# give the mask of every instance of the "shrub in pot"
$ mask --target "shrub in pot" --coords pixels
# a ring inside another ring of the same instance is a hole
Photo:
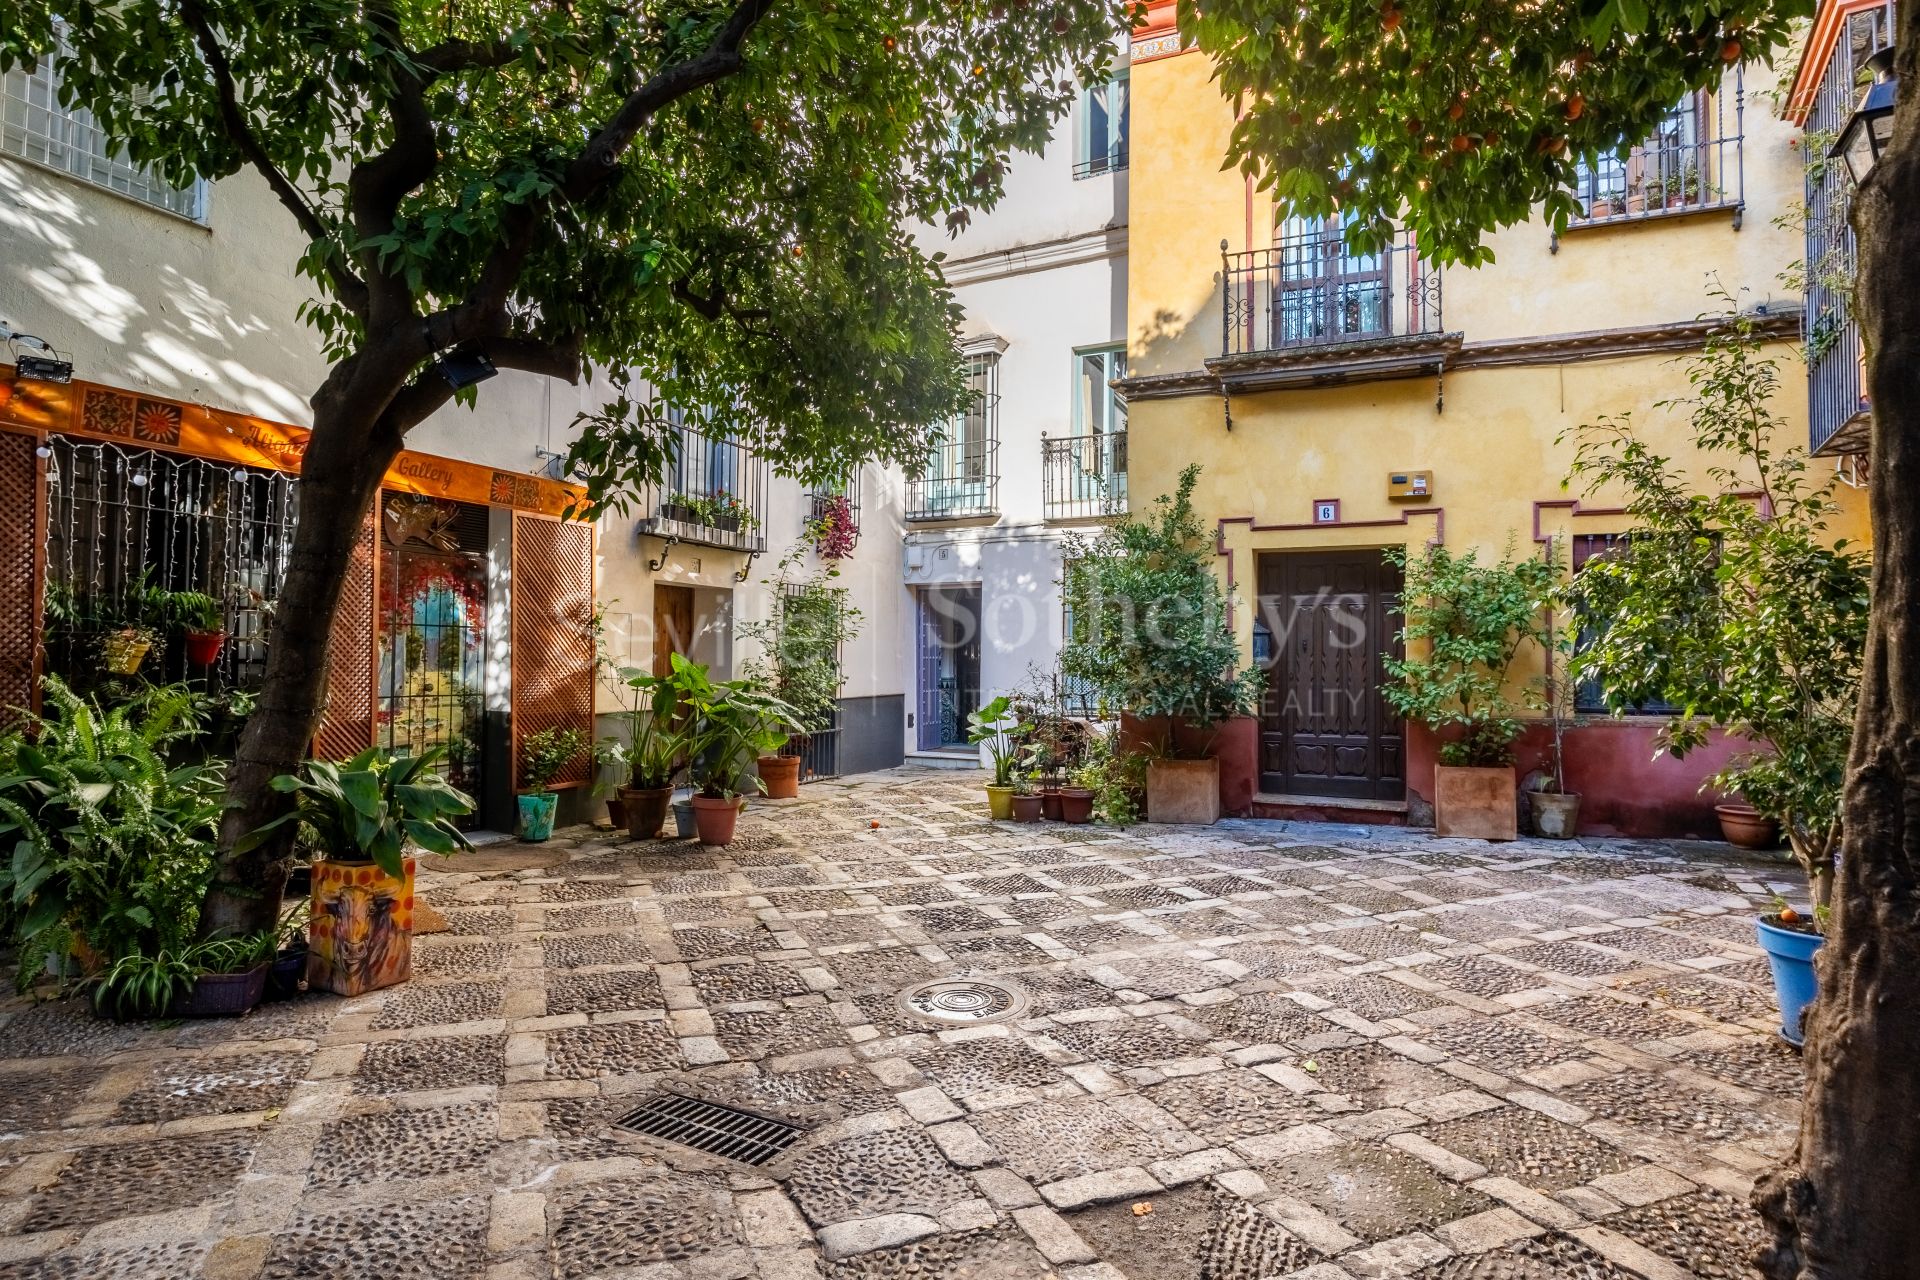
[[[619,673],[633,701],[626,715],[629,726],[627,741],[622,745],[621,757],[628,770],[627,782],[619,791],[625,813],[625,825],[631,839],[642,840],[658,839],[668,811],[676,779],[685,766],[686,741],[681,726],[687,715],[683,686],[671,675],[660,678],[638,668],[626,667]]]
[[[745,679],[713,681],[704,668],[675,653],[672,658],[672,677],[683,692],[687,717],[686,752],[695,793],[691,800],[698,837],[704,845],[730,844],[746,790],[761,786],[751,769],[757,757],[779,747],[799,726],[798,712],[788,704]]]
[[[1071,774],[1071,783],[1062,785],[1059,794],[1062,821],[1072,824],[1085,824],[1092,821],[1096,797],[1104,779],[1104,770],[1096,765],[1084,763]]]
[[[170,592],[167,602],[169,619],[183,630],[186,660],[193,666],[206,667],[216,661],[226,638],[224,615],[219,602],[209,595],[198,592]]]
[[[1573,627],[1554,628],[1553,611],[1560,598],[1557,592],[1540,603],[1547,620],[1543,634],[1550,664],[1543,680],[1544,704],[1550,734],[1547,772],[1540,785],[1526,792],[1534,834],[1548,839],[1571,839],[1577,834],[1581,796],[1566,790],[1564,733],[1572,703],[1571,686],[1564,675],[1575,655],[1577,633]],[[1557,567],[1561,562],[1559,539],[1552,540],[1547,553]]]
[[[1158,497],[1148,517],[1129,517],[1091,536],[1069,535],[1063,542],[1063,589],[1072,626],[1060,659],[1063,673],[1092,691],[1102,704],[1168,725],[1166,744],[1146,767],[1147,818],[1158,821],[1168,814],[1187,821],[1212,822],[1220,815],[1218,764],[1175,759],[1180,725],[1210,727],[1256,710],[1263,685],[1262,672],[1239,669],[1239,650],[1226,625],[1226,600],[1213,570],[1214,546],[1192,503],[1201,468],[1192,464],[1183,471],[1174,494]],[[1162,812],[1153,811],[1156,793]]]
[[[171,764],[167,752],[190,756],[199,749],[204,725],[194,691],[179,685],[143,689],[110,705],[75,695],[61,680],[43,679],[43,709],[0,737],[0,840],[9,851],[0,861],[0,944],[15,948],[16,976],[22,991],[50,966],[67,991],[99,989],[103,974],[124,957],[178,956],[196,941],[200,907],[211,877],[223,785],[220,763]]]
[[[1747,317],[1735,312],[1688,364],[1694,397],[1660,407],[1688,413],[1705,483],[1647,447],[1625,416],[1577,427],[1574,472],[1591,492],[1624,493],[1635,532],[1614,552],[1586,565],[1568,590],[1584,617],[1605,620],[1576,657],[1575,676],[1594,682],[1609,710],[1622,713],[1656,703],[1674,708],[1660,734],[1660,749],[1680,758],[1706,744],[1715,726],[1750,744],[1704,785],[1742,798],[1761,818],[1776,822],[1809,880],[1810,910],[1775,910],[1755,926],[1773,969],[1785,1040],[1798,1045],[1802,1010],[1813,990],[1812,959],[1827,920],[1836,853],[1841,844],[1841,801],[1865,655],[1871,570],[1865,550],[1831,534],[1838,478],[1796,445],[1793,425],[1773,412],[1780,378]]]
[[[550,838],[553,829],[559,794],[549,789],[551,781],[575,759],[586,744],[586,736],[574,728],[550,727],[526,735],[521,743],[520,793],[517,798],[519,834],[522,839],[537,842]]]
[[[292,798],[292,810],[243,838],[242,849],[262,844],[278,828],[291,824],[297,827],[297,845],[316,855],[312,864],[307,978],[309,987],[352,996],[407,980],[411,972],[411,935],[417,850],[446,855],[472,847],[454,821],[473,812],[474,802],[432,768],[446,753],[437,746],[416,756],[373,747],[343,762],[308,761],[299,774],[276,776],[271,786]]]
[[[969,714],[967,736],[969,743],[985,748],[992,767],[992,781],[986,786],[991,820],[1011,819],[1014,791],[1014,774],[1019,754],[1015,739],[1032,728],[1031,724],[1018,721],[1012,714],[1010,696],[1002,694]]]
[[[1517,837],[1517,782],[1513,765],[1513,743],[1522,730],[1521,711],[1539,705],[1537,691],[1526,690],[1518,700],[1509,691],[1514,663],[1524,648],[1545,643],[1544,602],[1550,600],[1559,569],[1551,558],[1514,560],[1511,543],[1499,562],[1483,563],[1475,550],[1458,553],[1437,545],[1414,557],[1397,548],[1386,553],[1389,561],[1403,570],[1401,656],[1384,658],[1389,680],[1381,692],[1391,706],[1404,717],[1425,724],[1442,738],[1434,785],[1437,835],[1507,841]]]
[[[830,729],[836,721],[842,684],[841,655],[860,630],[862,613],[848,602],[846,589],[835,585],[840,569],[832,558],[810,571],[804,567],[815,540],[805,533],[780,559],[769,582],[773,611],[767,619],[743,623],[738,630],[759,652],[741,667],[741,677],[766,690],[793,709],[799,726],[782,748],[794,754],[767,753],[758,762],[759,774],[768,798],[794,798],[798,795],[800,758],[812,734]]]

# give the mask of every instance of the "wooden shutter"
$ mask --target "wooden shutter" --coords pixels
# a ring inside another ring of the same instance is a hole
[[[314,747],[315,757],[340,761],[368,748],[374,740],[376,637],[376,533],[375,512],[369,512],[355,547],[330,632],[326,696]]]
[[[36,452],[38,437],[0,430],[0,728],[10,726],[16,718],[15,708],[37,709],[41,643],[41,604],[43,584],[46,507],[44,468]]]
[[[595,642],[592,630],[594,548],[592,526],[525,512],[514,513],[510,601],[511,625],[511,698],[515,788],[524,737],[549,728],[574,727],[593,739]],[[572,786],[590,782],[593,771],[590,753],[583,750],[555,780],[555,786]]]

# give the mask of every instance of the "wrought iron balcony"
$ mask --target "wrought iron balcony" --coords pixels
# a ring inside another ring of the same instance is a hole
[[[1434,337],[1443,334],[1440,268],[1422,258],[1410,235],[1375,252],[1358,252],[1349,247],[1338,230],[1316,230],[1283,236],[1271,247],[1232,255],[1222,241],[1225,298],[1222,353],[1226,358]]]
[[[1043,516],[1049,520],[1106,518],[1122,515],[1128,510],[1127,468],[1127,436],[1125,430],[1054,438],[1042,437],[1043,491]]]
[[[1810,448],[1824,457],[1866,453],[1870,423],[1859,328],[1851,308],[1850,283],[1853,279],[1856,247],[1850,219],[1853,186],[1844,166],[1826,159],[1827,141],[1837,137],[1856,106],[1867,55],[1894,42],[1891,7],[1872,7],[1847,14],[1815,92],[1804,130],[1806,177],[1804,340],[1808,366]]]
[[[998,439],[976,437],[934,444],[920,473],[906,481],[906,520],[956,520],[992,515],[998,512]]]
[[[638,532],[681,542],[756,553],[766,550],[765,513],[769,474],[768,464],[748,446],[736,440],[707,433],[692,426],[683,426],[673,445],[674,455],[661,482],[653,488],[648,505],[653,513],[638,522]]]
[[[1577,168],[1574,193],[1584,212],[1569,223],[1582,226],[1720,209],[1734,210],[1736,229],[1744,206],[1743,126],[1744,92],[1738,71],[1717,94],[1693,94],[1670,111],[1651,137],[1622,156],[1608,156]]]

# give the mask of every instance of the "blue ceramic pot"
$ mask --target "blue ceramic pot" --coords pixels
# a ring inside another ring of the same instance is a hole
[[[522,794],[517,797],[520,839],[536,842],[548,839],[552,834],[557,806],[558,794],[554,792],[535,794]]]
[[[1787,1042],[1797,1048],[1803,1045],[1802,1013],[1818,992],[1813,957],[1825,940],[1823,936],[1780,927],[1759,919],[1756,923],[1759,945],[1766,951],[1776,990],[1776,995],[1782,1019],[1780,1033]]]

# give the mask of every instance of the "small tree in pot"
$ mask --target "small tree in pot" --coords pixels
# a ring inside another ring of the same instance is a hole
[[[574,728],[549,727],[526,735],[521,742],[521,791],[518,797],[518,812],[521,838],[531,841],[543,841],[551,835],[558,801],[557,793],[549,789],[551,783],[578,755],[587,744],[586,734]]]
[[[691,799],[699,838],[702,844],[723,845],[731,842],[745,792],[762,788],[752,769],[756,758],[780,747],[801,725],[798,710],[747,680],[713,681],[705,668],[677,654],[672,656],[672,678],[683,699],[688,719],[685,740],[691,780],[697,791]]]
[[[1415,557],[1398,548],[1385,553],[1404,572],[1402,656],[1383,659],[1390,680],[1381,691],[1394,710],[1442,735],[1435,778],[1436,831],[1442,835],[1509,841],[1517,836],[1517,799],[1512,746],[1522,729],[1521,712],[1538,708],[1538,693],[1524,688],[1517,698],[1510,689],[1512,668],[1523,647],[1544,641],[1541,602],[1549,598],[1556,571],[1550,560],[1513,559],[1511,543],[1499,563],[1483,564],[1474,550],[1458,554],[1436,545]]]
[[[1748,317],[1733,315],[1689,364],[1694,396],[1659,406],[1689,414],[1696,448],[1707,458],[1704,487],[1641,440],[1625,415],[1579,427],[1574,474],[1593,488],[1625,493],[1635,532],[1615,553],[1587,563],[1569,590],[1584,614],[1607,622],[1578,656],[1576,672],[1595,681],[1608,708],[1620,713],[1657,701],[1676,708],[1661,732],[1659,749],[1680,758],[1706,743],[1716,725],[1752,744],[1707,784],[1743,798],[1760,817],[1778,822],[1809,879],[1813,916],[1763,917],[1758,930],[1774,968],[1786,1039],[1798,1044],[1801,1009],[1814,993],[1811,958],[1821,939],[1841,836],[1841,800],[1866,647],[1870,577],[1866,553],[1830,532],[1836,477],[1815,481],[1805,450],[1775,446],[1789,425],[1771,411],[1781,388],[1775,363],[1761,355]],[[1745,815],[1723,804],[1722,822]]]
[[[1182,473],[1175,494],[1159,496],[1147,518],[1128,518],[1090,537],[1070,534],[1063,542],[1063,589],[1074,626],[1061,655],[1061,671],[1092,689],[1103,703],[1166,725],[1164,750],[1148,769],[1148,819],[1155,821],[1211,823],[1220,816],[1218,762],[1203,748],[1194,759],[1181,759],[1180,726],[1210,727],[1256,710],[1264,679],[1258,670],[1239,670],[1239,651],[1225,623],[1226,599],[1213,570],[1213,547],[1192,503],[1201,468],[1191,464]]]

